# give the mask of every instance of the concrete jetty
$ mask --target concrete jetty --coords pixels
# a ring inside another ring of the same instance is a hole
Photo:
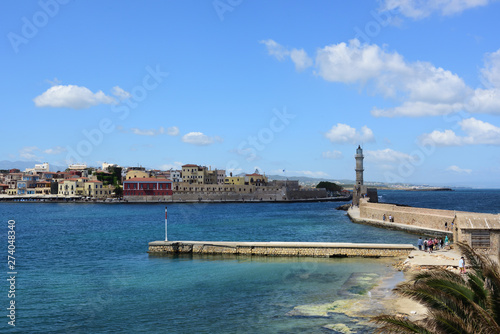
[[[253,256],[277,256],[300,257],[393,257],[408,256],[410,252],[415,249],[413,245],[409,244],[385,244],[341,243],[303,242],[232,242],[210,241],[154,241],[149,243],[149,249],[148,253],[152,255],[175,254],[227,254]]]

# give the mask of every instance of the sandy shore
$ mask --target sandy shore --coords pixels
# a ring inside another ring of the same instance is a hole
[[[445,249],[435,251],[431,253],[423,251],[415,250],[411,252],[407,259],[402,262],[397,264],[398,269],[402,270],[405,279],[409,279],[416,273],[422,270],[427,270],[433,268],[443,268],[459,273],[458,264],[462,255],[459,250],[452,246]],[[383,298],[382,303],[385,307],[388,314],[398,314],[407,316],[411,320],[416,320],[425,317],[426,309],[420,304],[407,298],[403,298],[392,293]],[[388,283],[381,283],[383,285]]]

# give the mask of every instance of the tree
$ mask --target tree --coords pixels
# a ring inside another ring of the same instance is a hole
[[[117,198],[121,198],[123,195],[123,188],[121,186],[117,185],[114,190],[114,194],[116,195],[113,195]]]
[[[411,280],[398,285],[394,290],[397,294],[410,298],[423,304],[428,310],[428,315],[426,319],[414,322],[389,315],[376,316],[372,321],[384,325],[376,331],[380,333],[462,333],[479,334],[500,333],[500,269],[499,265],[486,256],[478,253],[465,243],[457,243],[468,261],[470,268],[466,274],[459,274],[443,269],[435,269],[419,273]]]
[[[322,181],[317,184],[316,188],[323,188],[327,190],[329,192],[338,192],[343,190],[343,187],[335,183],[326,181]]]

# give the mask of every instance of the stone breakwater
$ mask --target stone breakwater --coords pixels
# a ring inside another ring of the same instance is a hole
[[[365,244],[343,243],[288,242],[220,242],[198,241],[154,241],[149,243],[149,249],[148,253],[152,255],[173,254],[189,254],[230,255],[263,256],[311,257],[407,257],[414,248],[414,246],[409,244]]]

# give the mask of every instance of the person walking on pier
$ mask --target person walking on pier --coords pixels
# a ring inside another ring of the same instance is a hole
[[[422,237],[419,237],[417,244],[419,250],[422,250],[423,246],[423,242]]]
[[[459,261],[459,268],[460,274],[465,274],[465,263],[463,255]]]

